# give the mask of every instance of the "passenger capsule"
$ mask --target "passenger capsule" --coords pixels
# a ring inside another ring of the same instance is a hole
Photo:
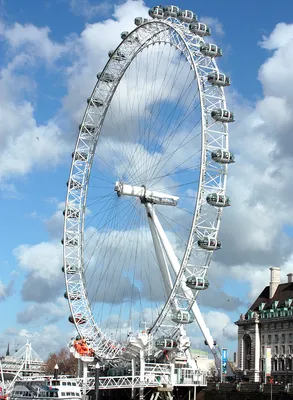
[[[194,321],[194,317],[192,313],[186,310],[180,310],[172,314],[172,321],[179,324],[188,324],[193,322]]]
[[[229,86],[230,84],[230,78],[224,74],[222,73],[216,72],[208,75],[207,79],[210,84],[217,86]]]
[[[118,50],[115,53],[115,50],[112,50],[108,52],[108,56],[116,61],[122,61],[126,59],[126,58],[125,54]]]
[[[121,36],[121,39],[123,40],[127,39],[126,38],[129,34],[129,32],[127,31],[123,31],[120,36]]]
[[[211,31],[210,27],[206,24],[198,22],[194,22],[189,25],[189,27],[190,31],[194,34],[200,36],[209,36],[211,35]]]
[[[107,83],[110,83],[115,81],[115,78],[113,74],[106,72],[103,73],[101,72],[97,74],[97,79]]]
[[[187,278],[186,282],[186,286],[192,289],[197,290],[204,290],[208,288],[209,287],[209,283],[207,279],[202,277],[191,276]]]
[[[88,133],[93,134],[95,131],[95,126],[90,124],[80,124],[79,126],[79,130],[83,133],[88,134]]]
[[[164,17],[164,15],[163,8],[162,8],[158,6],[154,7],[148,10],[150,11],[148,12],[151,17],[155,19],[163,19]]]
[[[136,17],[134,21],[135,25],[138,26],[139,26],[149,21],[148,20],[148,19],[140,17]]]
[[[219,149],[212,151],[211,156],[212,160],[221,164],[228,164],[233,163],[235,162],[235,158],[234,154],[229,151],[220,149]]]
[[[65,299],[74,300],[80,300],[81,298],[80,292],[76,291],[71,291],[73,292],[66,292],[64,293],[64,297]]]
[[[87,153],[79,152],[77,151],[76,153],[72,153],[72,158],[76,159],[74,160],[77,161],[87,161],[88,157],[88,154]]]
[[[67,208],[67,212],[66,214],[68,218],[79,218],[80,212],[79,214],[79,210],[72,208]],[[65,217],[65,211],[64,209],[63,214]]]
[[[197,15],[191,11],[189,10],[180,10],[178,13],[178,19],[183,22],[188,23],[196,22],[197,20]]]
[[[160,339],[156,340],[155,345],[157,347],[164,350],[169,350],[177,347],[177,342],[175,340],[168,338],[158,338]]]
[[[235,121],[234,117],[234,113],[226,109],[216,109],[211,112],[211,117],[216,121],[226,123],[233,122]]]
[[[91,106],[101,107],[104,106],[104,101],[100,99],[96,98],[88,98],[87,101],[87,103]]]
[[[198,240],[198,246],[206,250],[217,250],[221,248],[222,246],[221,242],[216,239],[208,237],[203,237],[203,238]]]
[[[200,50],[203,55],[211,57],[218,57],[222,56],[222,49],[217,46],[218,45],[207,43],[205,43],[200,46]]]
[[[170,17],[177,18],[178,14],[180,10],[179,7],[171,5],[172,6],[169,6],[163,7],[164,16],[166,17]]]
[[[77,267],[73,265],[67,264],[66,267],[66,273],[71,275],[75,274],[78,270],[78,268]],[[62,270],[62,272],[65,273],[65,269],[63,265]]]
[[[79,182],[75,180],[71,179],[70,181],[67,181],[67,187],[71,188],[69,189],[73,189],[80,190],[82,188],[82,184]]]
[[[66,244],[69,246],[74,246],[78,245],[78,240],[75,238],[66,237]],[[64,237],[61,241],[62,245],[64,245]]]
[[[76,323],[76,324],[81,325],[85,324],[86,322],[86,317],[85,317],[80,314],[76,314],[75,319],[71,314],[68,319],[70,323],[74,323],[74,318]]]
[[[215,193],[211,193],[207,195],[206,200],[209,205],[217,207],[226,207],[231,205],[229,197],[222,194]]]
[[[217,341],[213,341],[213,345],[216,346],[217,346]],[[206,339],[204,342],[205,345],[208,345],[208,343]]]

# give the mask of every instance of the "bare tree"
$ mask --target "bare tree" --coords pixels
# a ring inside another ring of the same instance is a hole
[[[59,368],[58,372],[60,374],[75,375],[77,370],[77,359],[71,354],[67,348],[63,348],[57,353],[52,353],[49,355],[45,365],[44,372],[48,374],[53,374],[55,365],[57,364]]]

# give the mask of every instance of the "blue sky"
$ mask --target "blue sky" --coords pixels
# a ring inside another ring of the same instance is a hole
[[[0,103],[0,141],[1,145],[0,170],[2,217],[0,308],[3,323],[0,334],[0,355],[9,341],[21,342],[20,331],[24,329],[31,333],[38,333],[34,340],[38,351],[44,356],[65,343],[73,331],[67,322],[68,310],[66,304],[49,296],[57,288],[62,298],[64,277],[60,274],[61,260],[54,252],[51,267],[49,260],[52,249],[56,250],[62,236],[62,205],[64,201],[72,151],[85,100],[95,82],[95,73],[99,71],[107,59],[107,51],[120,42],[118,32],[133,28],[128,19],[120,17],[119,10],[144,9],[142,2],[107,2],[61,0],[37,2],[9,1],[2,0],[0,8]],[[191,1],[180,1],[176,3],[180,8],[192,9],[202,19],[210,23],[213,31],[213,41],[223,48],[224,55],[218,65],[232,78],[232,86],[228,93],[228,104],[235,110],[237,122],[231,129],[230,144],[239,156],[228,182],[228,191],[235,200],[223,219],[223,237],[227,244],[211,265],[216,271],[213,278],[231,298],[234,308],[224,302],[220,308],[205,295],[200,303],[213,333],[230,346],[231,352],[235,347],[235,330],[232,324],[269,279],[268,268],[273,264],[281,265],[283,273],[282,280],[291,271],[292,217],[289,212],[292,157],[285,151],[291,146],[292,96],[287,87],[293,79],[291,68],[293,49],[292,1],[279,2],[249,1],[244,2],[226,1],[219,6],[219,2],[212,0],[208,3],[200,2],[195,7]],[[114,19],[117,24],[117,32],[98,36],[92,33],[108,19]],[[48,299],[33,294],[37,289],[29,285],[44,285]],[[155,6],[155,1],[143,3],[148,7]],[[223,314],[226,325],[222,327]],[[275,111],[280,118],[274,118]]]

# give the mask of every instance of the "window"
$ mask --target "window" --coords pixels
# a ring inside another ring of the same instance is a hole
[[[282,343],[285,343],[286,339],[286,335],[284,334],[282,334]]]
[[[275,353],[277,356],[278,352],[278,346],[275,346]]]
[[[268,335],[268,344],[271,344],[271,335]]]
[[[72,386],[76,386],[76,383],[74,382],[72,382]]]
[[[292,342],[293,335],[292,332],[289,332],[288,336],[289,342]]]
[[[285,345],[282,345],[282,354],[285,354],[286,353],[285,349]]]
[[[62,382],[62,386],[66,386],[66,382]]]
[[[275,342],[278,342],[279,339],[278,334],[275,334],[274,338]]]
[[[293,345],[289,345],[289,353],[292,354],[293,352]]]
[[[64,397],[65,397],[66,393],[65,395],[65,392],[61,392],[61,396]]]

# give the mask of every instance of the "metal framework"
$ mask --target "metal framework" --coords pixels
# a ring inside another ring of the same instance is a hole
[[[219,73],[214,57],[219,50],[216,46],[205,44],[202,35],[193,33],[190,25],[179,13],[176,18],[163,11],[163,17],[146,20],[141,19],[137,27],[130,33],[125,32],[121,44],[110,55],[110,59],[98,79],[90,98],[81,124],[72,162],[66,200],[63,244],[64,248],[64,268],[67,296],[72,317],[80,336],[88,340],[95,352],[96,356],[102,359],[116,359],[126,353],[139,358],[140,351],[155,352],[155,337],[173,338],[177,340],[186,336],[184,325],[195,318],[207,342],[214,355],[216,351],[213,339],[202,317],[196,301],[199,290],[188,287],[187,282],[189,278],[201,278],[203,283],[214,250],[220,247],[218,236],[223,206],[228,205],[226,194],[227,165],[234,160],[228,145],[228,122],[233,122],[233,114],[226,110],[226,101],[222,82],[231,82]],[[194,73],[197,84],[201,117],[201,151],[196,202],[193,212],[191,227],[183,258],[179,260],[163,228],[156,211],[156,204],[175,207],[178,199],[170,194],[149,192],[144,186],[133,186],[132,182],[116,182],[115,189],[119,196],[134,196],[139,198],[146,212],[157,258],[165,289],[169,297],[155,322],[150,328],[146,337],[131,341],[126,345],[105,334],[95,320],[88,299],[84,270],[84,254],[85,216],[87,204],[87,194],[94,157],[105,118],[114,95],[126,71],[137,56],[150,46],[159,43],[173,45],[186,59]],[[178,350],[186,351],[188,347],[183,345]],[[128,188],[121,188],[126,183]]]

